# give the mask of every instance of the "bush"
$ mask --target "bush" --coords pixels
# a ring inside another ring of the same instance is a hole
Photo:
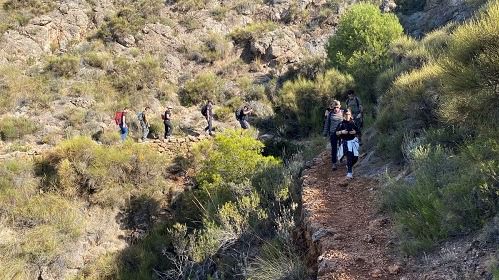
[[[437,97],[440,91],[440,82],[439,77],[441,70],[437,65],[428,65],[419,70],[415,70],[407,74],[400,75],[393,83],[392,88],[380,99],[380,112],[375,124],[380,133],[378,137],[378,149],[384,155],[395,160],[402,160],[402,155],[400,147],[405,136],[411,137],[420,133],[425,129],[437,125],[437,107],[438,109]]]
[[[226,122],[230,120],[235,117],[235,112],[232,108],[224,106],[225,107],[220,107],[216,108],[215,113],[215,119],[222,122]]]
[[[217,33],[210,33],[203,38],[202,39],[203,45],[201,46],[200,51],[204,61],[211,62],[222,59],[226,57],[231,48],[230,44],[225,37]]]
[[[2,238],[0,245],[2,252],[0,259],[0,271],[3,275],[10,275],[16,279],[20,277],[33,278],[38,277],[28,267],[49,265],[55,261],[65,262],[64,251],[67,247],[72,245],[81,235],[85,226],[80,203],[69,201],[56,194],[40,194],[37,185],[37,180],[33,177],[32,166],[31,162],[22,162],[4,162],[0,167],[0,229],[9,236],[9,232],[15,234],[15,238]]]
[[[59,191],[70,197],[77,195],[87,199],[92,203],[104,206],[120,206],[130,195],[137,194],[151,187],[162,188],[166,187],[165,180],[162,175],[166,168],[164,159],[158,154],[139,144],[127,143],[123,146],[109,147],[99,145],[87,137],[78,137],[60,143],[55,150],[47,155],[37,163],[37,174],[43,177],[43,187],[48,190]]]
[[[112,59],[110,54],[105,52],[90,52],[86,54],[85,55],[83,59],[85,63],[93,67],[99,68],[105,70],[109,69],[110,68],[112,63]]]
[[[106,23],[101,26],[99,31],[98,36],[106,40],[112,40],[119,41],[129,35],[135,36],[138,32],[142,30],[145,24],[158,20],[162,7],[164,7],[164,2],[160,0],[142,0],[138,1],[130,1],[130,3],[124,6],[113,16],[109,18],[106,18]]]
[[[237,28],[230,33],[229,35],[234,41],[238,42],[247,41],[256,38],[258,38],[268,32],[275,30],[278,26],[274,23],[269,21],[263,21],[261,22],[255,22],[247,24],[246,26]]]
[[[260,251],[260,255],[251,263],[247,269],[248,279],[251,280],[263,280],[286,279],[293,280],[306,279],[307,277],[306,267],[302,260],[302,258],[291,250],[287,245],[279,242],[275,242],[271,243],[265,244]]]
[[[496,23],[499,19],[499,2],[492,0],[486,10],[476,19],[457,28],[452,37],[447,57],[442,61],[441,66],[443,70],[442,81],[444,88],[442,100],[441,114],[444,119],[450,123],[468,127],[474,130],[479,129],[490,130],[490,126],[485,124],[495,124],[496,128],[499,121],[497,90],[499,82],[499,43],[497,39],[499,35],[499,27]]]
[[[182,105],[186,106],[199,104],[203,101],[208,100],[218,100],[222,93],[223,87],[222,80],[218,77],[212,72],[207,71],[199,74],[194,78],[186,82],[183,89],[180,91],[179,96]]]
[[[297,132],[306,135],[313,131],[320,132],[322,128],[323,122],[324,112],[329,104],[334,98],[339,98],[349,88],[353,87],[353,79],[348,75],[343,74],[336,70],[332,69],[321,75],[319,75],[315,81],[299,77],[297,80],[285,82],[281,90],[278,102],[282,115],[288,117],[284,121]]]
[[[5,117],[0,120],[0,139],[4,141],[9,140],[20,139],[26,135],[32,134],[38,130],[39,128],[33,121],[27,118],[23,117]]]
[[[183,12],[191,11],[194,10],[198,10],[202,9],[206,6],[207,2],[206,0],[175,0],[175,2],[177,9]]]
[[[369,91],[370,86],[374,83],[377,74],[389,66],[391,62],[387,53],[388,47],[392,41],[402,36],[403,29],[395,15],[386,13],[382,14],[377,6],[369,4],[355,4],[345,13],[341,16],[337,31],[328,41],[327,49],[329,62],[330,66],[335,67],[350,74],[354,77],[366,100],[375,101],[374,96]]]
[[[75,76],[78,72],[80,68],[80,58],[76,56],[72,55],[63,55],[56,57],[51,57],[48,62],[47,69],[52,72],[57,76],[62,77],[66,77],[66,78]]]
[[[497,195],[492,188],[494,172],[498,172],[497,163],[498,153],[496,140],[490,140],[483,143],[474,142],[467,145],[457,156],[439,146],[418,146],[412,150],[412,158],[415,171],[415,181],[411,183],[394,182],[385,195],[385,205],[394,212],[403,236],[402,245],[403,250],[411,254],[432,248],[435,243],[448,237],[469,233],[482,226],[486,219],[494,216],[499,209],[497,205]],[[488,146],[491,150],[483,148]]]
[[[154,89],[158,87],[158,83],[161,77],[161,70],[157,59],[151,56],[147,56],[137,62],[123,57],[119,57],[114,60],[111,78],[114,87],[126,96],[133,96],[138,91]]]

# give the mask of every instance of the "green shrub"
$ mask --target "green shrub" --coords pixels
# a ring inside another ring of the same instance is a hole
[[[496,23],[499,19],[499,2],[491,1],[488,7],[478,18],[458,27],[452,36],[448,54],[441,64],[443,70],[442,81],[444,88],[441,104],[441,115],[446,121],[471,128],[475,130],[481,128],[486,131],[491,127],[483,124],[497,124],[499,120],[497,89],[499,82],[499,43],[497,39],[499,35],[499,27]]]
[[[142,30],[145,24],[159,20],[161,10],[164,6],[164,2],[160,0],[141,0],[139,1],[131,1],[125,5],[113,16],[109,18],[106,18],[106,23],[100,27],[98,34],[101,38],[108,40],[119,40],[129,35],[135,36],[138,32]]]
[[[247,269],[248,279],[251,280],[262,280],[285,279],[293,280],[306,279],[307,277],[306,267],[302,260],[302,258],[291,250],[288,246],[279,242],[270,243],[264,244],[262,249],[260,251],[260,255],[251,263]]]
[[[44,0],[9,0],[0,2],[1,8],[5,13],[5,14],[0,11],[0,18],[2,18],[0,21],[0,38],[7,29],[15,28],[19,25],[23,26],[27,24],[31,18],[51,11],[56,8],[56,4],[52,1]]]
[[[226,15],[230,10],[231,9],[227,6],[219,5],[212,9],[210,13],[213,18],[218,21],[222,21],[225,19]]]
[[[158,87],[158,83],[161,77],[161,70],[157,59],[151,56],[147,56],[137,62],[123,57],[119,57],[114,60],[113,65],[112,73],[110,77],[115,88],[126,96],[131,96],[138,91],[154,89]]]
[[[4,141],[8,140],[21,139],[23,136],[35,133],[39,128],[36,123],[29,119],[24,117],[5,117],[0,120],[0,139]]]
[[[247,41],[251,39],[258,38],[266,33],[270,32],[276,29],[277,25],[273,22],[267,21],[260,22],[256,22],[250,23],[243,27],[239,27],[232,31],[229,35],[234,41],[238,42]]]
[[[355,79],[357,84],[365,98],[371,101],[375,101],[373,94],[368,92],[370,87],[375,81],[376,75],[382,70],[389,66],[391,62],[387,53],[388,47],[392,41],[402,36],[403,29],[395,15],[386,13],[382,14],[377,6],[369,4],[355,4],[346,12],[341,16],[337,31],[328,41],[327,49],[329,62],[330,66],[335,67],[352,75]]]
[[[106,70],[110,68],[112,63],[112,59],[110,54],[105,52],[97,52],[93,51],[95,52],[90,52],[86,54],[85,53],[84,59],[83,57],[84,62],[93,67],[100,68],[104,70]]]
[[[204,8],[206,6],[207,2],[206,0],[175,0],[176,8],[183,12],[185,12],[195,10],[199,10]]]
[[[37,174],[43,177],[43,188],[50,190],[59,191],[70,197],[76,195],[86,198],[92,203],[108,206],[119,206],[131,195],[139,193],[151,187],[155,187],[159,189],[166,187],[163,173],[166,167],[165,160],[157,153],[140,144],[127,143],[122,146],[100,146],[87,137],[78,137],[63,142],[57,146],[55,150],[47,155],[37,163]]]
[[[194,78],[186,82],[183,89],[180,91],[179,96],[182,105],[186,106],[198,104],[206,100],[218,100],[222,93],[223,87],[222,80],[212,72],[207,71],[199,74]]]
[[[202,56],[205,61],[211,62],[225,58],[230,50],[230,44],[225,37],[217,33],[210,33],[200,40],[204,43],[202,44],[200,51]]]
[[[285,82],[279,94],[279,104],[282,115],[288,118],[284,121],[292,128],[305,135],[313,131],[319,132],[322,128],[324,112],[328,105],[334,98],[338,98],[349,88],[353,87],[353,79],[348,75],[343,74],[333,68],[325,73],[318,76],[315,81],[299,77],[299,78],[293,81]]]
[[[66,77],[66,78],[75,76],[78,72],[80,68],[80,58],[76,56],[72,55],[63,55],[61,56],[51,57],[48,61],[47,69],[52,72],[57,76],[62,77]]]
[[[232,119],[235,115],[234,111],[232,108],[224,106],[225,107],[219,107],[215,109],[215,119],[217,119],[219,121],[226,122]]]
[[[389,91],[380,99],[380,112],[375,124],[380,133],[378,139],[378,149],[384,155],[396,160],[401,160],[402,156],[400,147],[405,136],[411,136],[415,133],[419,133],[423,130],[429,127],[437,124],[438,109],[437,97],[441,87],[439,77],[441,71],[440,67],[433,65],[427,65],[421,69],[413,71],[409,73],[401,75],[394,81]]]
[[[485,220],[495,215],[499,209],[496,202],[497,196],[492,186],[494,173],[499,170],[497,163],[498,153],[496,140],[489,140],[484,142],[474,142],[467,145],[457,156],[439,146],[418,146],[411,151],[411,156],[415,173],[415,181],[411,183],[397,182],[392,183],[392,187],[385,192],[385,205],[393,211],[402,233],[402,249],[410,254],[429,249],[437,242],[451,236],[466,234],[482,226]]]

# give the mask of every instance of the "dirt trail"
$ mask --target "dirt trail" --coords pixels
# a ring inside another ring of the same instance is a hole
[[[377,188],[378,184],[375,180],[359,176],[352,180],[346,178],[346,168],[344,162],[339,167],[337,171],[332,171],[330,152],[326,151],[315,160],[313,167],[305,171],[303,177],[304,181],[303,196],[304,223],[315,252],[313,258],[317,257],[318,269],[318,279],[323,280],[329,279],[342,280],[359,279],[400,279],[403,269],[397,260],[394,248],[393,237],[393,226],[389,218],[380,213],[377,198]]]

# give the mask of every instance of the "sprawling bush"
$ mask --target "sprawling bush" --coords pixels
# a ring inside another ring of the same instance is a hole
[[[4,141],[8,140],[21,139],[24,135],[28,135],[33,133],[37,131],[39,127],[36,124],[36,123],[29,119],[24,117],[5,117],[0,120],[0,139]]]
[[[57,260],[62,264],[69,261],[63,256],[66,251],[82,233],[85,225],[80,207],[83,207],[77,202],[72,202],[57,194],[52,193],[48,194],[38,193],[37,180],[33,177],[32,166],[31,162],[13,161],[11,162],[3,162],[0,166],[0,228],[4,234],[0,243],[0,249],[2,253],[0,257],[0,272],[2,276],[14,279],[36,278],[38,274],[32,267],[46,266]],[[22,230],[22,234],[17,234]]]
[[[221,96],[223,88],[222,80],[212,72],[208,71],[199,74],[192,79],[186,82],[184,88],[180,91],[179,96],[181,103],[185,106],[198,104],[203,101],[210,100],[218,100]]]
[[[121,43],[124,38],[129,35],[135,36],[140,30],[142,30],[145,24],[156,21],[159,19],[161,9],[164,5],[164,2],[160,0],[141,0],[139,1],[127,1],[115,15],[106,19],[106,24],[102,25],[98,33],[100,37],[106,40],[115,40]]]
[[[161,74],[160,66],[157,59],[151,56],[147,56],[136,61],[122,57],[117,57],[113,62],[112,72],[111,72],[110,77],[114,87],[119,91],[126,96],[133,96],[138,91],[157,89]]]
[[[49,191],[56,191],[68,197],[85,197],[92,203],[107,206],[120,206],[131,195],[135,195],[149,188],[156,188],[161,189],[167,187],[163,176],[166,166],[163,158],[153,151],[142,145],[127,143],[122,146],[103,146],[99,145],[87,137],[78,137],[61,143],[55,150],[47,155],[37,163],[36,173],[43,178],[43,188]]]
[[[280,91],[279,102],[278,101],[282,115],[286,117],[285,121],[295,133],[299,132],[305,135],[313,131],[319,132],[323,124],[323,120],[324,112],[328,105],[333,99],[341,97],[347,89],[353,87],[353,80],[351,76],[342,73],[334,69],[331,69],[324,73],[317,76],[316,80],[310,80],[300,77],[293,81],[289,81],[285,83]]]
[[[76,56],[72,55],[63,55],[61,56],[51,57],[48,62],[47,69],[52,72],[57,76],[62,77],[66,77],[66,78],[75,76],[78,72],[80,68],[80,58]]]
[[[204,61],[211,62],[222,59],[226,57],[230,50],[231,46],[227,39],[223,36],[217,33],[210,33],[203,38],[202,39],[203,45],[199,48]]]
[[[278,26],[274,23],[269,21],[265,21],[259,22],[250,23],[243,27],[237,28],[230,33],[229,35],[234,41],[239,42],[245,41],[249,40],[253,38],[257,38],[268,32],[275,30]]]
[[[499,132],[497,107],[499,103],[497,98],[499,54],[497,41],[499,29],[496,23],[499,19],[499,2],[493,0],[480,16],[459,27],[448,26],[433,32],[418,42],[408,39],[399,40],[392,48],[393,53],[403,54],[391,76],[387,73],[383,79],[394,80],[390,85],[387,81],[383,87],[388,89],[381,99],[380,116],[376,123],[379,133],[377,138],[379,151],[394,158],[404,157],[414,171],[414,180],[406,182],[393,182],[386,192],[384,205],[393,211],[401,232],[403,249],[408,253],[415,253],[430,249],[438,242],[446,238],[470,233],[481,227],[499,212],[497,185],[497,175],[499,171],[499,160],[497,136]],[[425,63],[408,63],[406,59],[410,53],[422,58]],[[406,69],[404,74],[396,73],[401,69]]]
[[[407,253],[414,253],[429,249],[437,242],[448,237],[469,233],[482,226],[487,217],[493,217],[498,210],[497,201],[498,197],[494,185],[494,173],[498,171],[498,143],[494,139],[485,143],[474,142],[465,146],[460,154],[456,156],[450,151],[438,146],[425,145],[417,147],[411,151],[416,180],[412,183],[396,182],[388,189],[385,204],[394,212],[401,229],[401,233],[404,237],[402,247]],[[484,149],[484,144],[492,150]]]
[[[441,104],[442,108],[441,113],[443,118],[451,123],[476,129],[490,130],[492,126],[496,127],[499,120],[499,99],[498,95],[499,75],[499,30],[498,24],[499,18],[499,2],[493,0],[489,7],[476,19],[471,21],[456,29],[451,40],[448,54],[441,64],[443,69],[442,83],[445,89]],[[484,122],[490,125],[483,126]]]
[[[355,4],[347,12],[342,15],[339,23],[337,32],[329,39],[327,47],[328,57],[330,66],[335,67],[352,75],[356,81],[363,94],[372,101],[375,101],[375,97],[369,90],[379,72],[389,66],[391,62],[387,53],[388,47],[392,41],[400,37],[402,34],[403,29],[395,15],[386,13],[382,14],[377,6],[369,4]]]

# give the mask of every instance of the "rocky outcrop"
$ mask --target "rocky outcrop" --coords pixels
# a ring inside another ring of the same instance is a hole
[[[9,30],[1,37],[0,44],[0,50],[4,50],[0,54],[3,59],[18,60],[36,59],[45,54],[66,50],[72,45],[85,39],[91,28],[91,20],[85,12],[86,8],[86,2],[78,1],[68,2],[63,3],[55,10],[50,13],[33,18],[26,26],[13,30]]]
[[[407,34],[416,37],[421,37],[425,34],[437,28],[445,25],[451,22],[462,22],[472,16],[477,7],[469,1],[463,0],[427,0],[423,10],[407,15],[399,15],[401,22],[405,29]]]
[[[297,62],[302,55],[295,36],[293,32],[287,29],[283,29],[270,32],[261,37],[256,39],[251,42],[251,50],[255,56],[262,57],[268,61],[273,61],[277,64],[283,64]]]

